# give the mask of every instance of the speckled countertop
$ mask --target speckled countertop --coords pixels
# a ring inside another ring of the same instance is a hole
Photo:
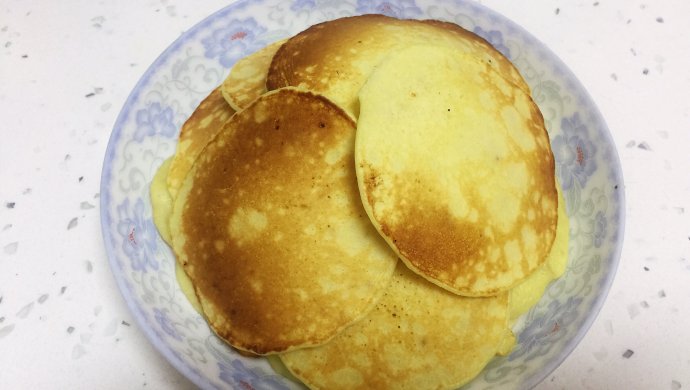
[[[0,388],[190,388],[194,387],[158,354],[137,328],[115,284],[104,252],[99,219],[99,182],[103,156],[115,118],[135,83],[160,52],[184,31],[227,3],[216,0],[201,2],[170,0],[123,1],[117,2],[7,0],[0,4]],[[565,61],[589,91],[608,122],[623,165],[627,201],[625,243],[617,276],[605,305],[593,327],[571,356],[537,388],[542,389],[690,389],[690,118],[690,3],[680,0],[640,1],[580,1],[544,0],[527,3],[498,0],[481,2],[526,28]]]

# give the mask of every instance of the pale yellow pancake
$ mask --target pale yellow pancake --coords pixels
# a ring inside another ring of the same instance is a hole
[[[268,69],[274,55],[279,48],[286,40],[282,40],[266,46],[258,51],[247,56],[239,60],[235,63],[221,86],[221,90],[224,98],[231,107],[236,111],[240,111],[261,95],[266,92],[266,80]]]
[[[173,158],[169,156],[161,165],[155,174],[149,189],[150,191],[150,198],[152,206],[152,213],[153,221],[161,237],[168,245],[172,245],[169,224],[169,219],[172,212],[173,204],[172,198],[168,189],[166,181],[168,175],[170,164]]]
[[[415,44],[447,45],[462,53],[467,53],[486,63],[511,82],[529,93],[529,88],[512,63],[482,38],[452,23],[433,21],[401,20],[381,15],[364,15],[338,19],[314,25],[291,38],[280,48],[273,58],[267,78],[267,90],[288,86],[296,86],[323,94],[357,118],[359,110],[357,93],[375,67],[388,53]]]
[[[229,120],[217,137],[210,142],[188,175],[175,203],[170,224],[174,250],[193,283],[209,323],[216,333],[236,348],[260,354],[266,354],[322,344],[370,311],[390,280],[397,258],[370,223],[359,197],[353,161],[354,123],[342,110],[323,97],[291,89],[283,89],[265,94]]]
[[[455,293],[467,296],[488,296],[510,289],[544,262],[554,240],[557,218],[557,197],[554,178],[554,161],[541,113],[528,95],[501,77],[490,66],[448,46],[411,46],[391,54],[373,72],[359,94],[361,105],[355,148],[356,167],[363,204],[376,228],[409,267],[429,280]]]
[[[235,112],[227,103],[223,97],[220,86],[211,92],[199,105],[185,123],[181,129],[175,154],[170,165],[166,181],[171,198],[175,199],[182,183],[190,169],[207,144],[222,128],[225,123]]]
[[[400,264],[397,268],[390,285],[373,311],[360,321],[345,330],[325,345],[281,354],[281,358],[290,371],[312,389],[449,389],[459,387],[474,378],[492,358],[501,350],[506,339],[514,340],[508,326],[508,297],[506,293],[487,298],[469,298],[455,295],[428,282]]]

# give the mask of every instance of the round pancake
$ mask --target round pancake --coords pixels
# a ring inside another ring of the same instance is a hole
[[[361,204],[353,160],[355,125],[342,110],[323,97],[292,89],[282,89],[265,94],[230,119],[215,139],[211,141],[188,175],[175,203],[171,223],[174,250],[195,286],[208,322],[216,333],[236,348],[259,354],[267,354],[324,343],[372,309],[391,278],[397,258],[371,224]]]
[[[378,66],[360,92],[361,107],[355,147],[356,168],[362,199],[366,210],[377,229],[408,266],[429,280],[455,293],[468,296],[487,296],[508,290],[544,262],[554,240],[557,217],[557,199],[554,177],[554,161],[541,113],[528,95],[496,74],[490,67],[472,57],[447,47],[413,46],[392,54]]]
[[[286,40],[282,40],[266,46],[258,51],[247,56],[237,61],[233,66],[228,76],[222,84],[221,89],[224,98],[231,107],[236,111],[240,111],[261,95],[266,92],[266,80],[268,69],[274,55],[279,48]]]
[[[221,92],[221,88],[217,87],[203,100],[184,124],[181,129],[175,154],[170,164],[166,181],[171,198],[175,199],[181,185],[192,166],[206,145],[222,128],[225,123],[235,112],[226,102]]]
[[[482,38],[452,23],[435,21],[402,20],[380,15],[363,15],[337,19],[312,26],[289,39],[276,53],[269,68],[266,85],[269,90],[287,86],[294,86],[317,92],[324,95],[346,110],[352,117],[357,118],[359,110],[357,95],[360,88],[376,65],[390,52],[415,44],[448,45],[464,53],[469,53],[488,64],[504,77],[529,93],[529,88],[513,64]]]
[[[506,339],[514,340],[507,323],[508,303],[507,294],[484,298],[468,298],[453,294],[426,281],[401,264],[397,267],[391,283],[376,307],[370,314],[341,333],[327,344],[317,347],[298,350],[279,355],[290,371],[312,389],[427,389],[456,388],[474,378],[501,349]]]

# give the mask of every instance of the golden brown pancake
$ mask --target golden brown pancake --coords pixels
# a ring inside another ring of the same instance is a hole
[[[265,94],[229,120],[218,135],[208,145],[188,175],[175,203],[171,224],[174,250],[194,284],[208,322],[218,335],[237,348],[260,354],[267,354],[322,344],[372,309],[391,278],[397,259],[372,226],[361,204],[353,162],[354,123],[343,111],[324,97],[292,89],[282,89]]]
[[[221,89],[223,96],[229,105],[236,111],[240,111],[261,95],[266,92],[266,79],[269,66],[275,53],[286,40],[282,40],[277,42],[270,44],[256,52],[249,55],[237,61],[233,66],[228,76],[222,84]]]
[[[489,66],[473,57],[448,47],[427,45],[410,47],[393,53],[382,62],[370,76],[359,95],[361,105],[355,148],[357,174],[364,207],[379,232],[409,267],[432,282],[453,292],[467,296],[489,296],[510,289],[544,262],[554,240],[557,217],[557,198],[554,179],[554,161],[541,114],[529,96],[499,75]]]
[[[397,268],[391,283],[374,310],[360,321],[345,330],[325,345],[290,352],[279,355],[290,371],[312,389],[447,389],[459,387],[475,377],[501,348],[506,338],[513,339],[508,326],[508,296],[504,293],[490,298],[469,298],[455,295],[428,282],[401,264]]]
[[[338,19],[314,25],[291,38],[280,48],[273,58],[267,78],[267,90],[288,86],[295,86],[321,93],[342,107],[351,115],[356,118],[359,112],[357,94],[371,72],[388,53],[415,44],[447,45],[461,52],[471,54],[488,64],[502,76],[529,93],[529,88],[519,73],[509,61],[482,38],[452,23],[433,21],[401,20],[381,15],[364,15]]]
[[[173,200],[177,197],[177,193],[185,177],[195,161],[209,141],[221,130],[224,124],[235,112],[227,103],[223,97],[219,86],[211,92],[200,104],[184,124],[180,132],[177,148],[169,169],[167,180],[168,190]]]

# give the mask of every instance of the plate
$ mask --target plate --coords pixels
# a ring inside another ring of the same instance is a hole
[[[540,382],[563,361],[583,337],[602,306],[616,271],[622,243],[624,220],[624,196],[620,163],[604,120],[587,92],[563,63],[541,43],[520,27],[498,14],[472,2],[444,0],[429,1],[397,0],[256,0],[236,2],[203,20],[172,43],[148,69],[129,96],[115,124],[105,155],[101,185],[101,212],[103,236],[112,271],[123,296],[137,322],[153,345],[181,372],[201,388],[290,389],[300,387],[274,373],[265,360],[240,357],[214,335],[203,319],[189,304],[176,283],[173,253],[159,237],[153,223],[149,198],[149,184],[162,161],[173,154],[179,129],[201,100],[222,81],[235,61],[273,41],[288,37],[318,22],[354,14],[381,13],[402,18],[433,18],[454,22],[484,37],[514,62],[532,88],[534,99],[541,109],[551,138],[558,176],[562,184],[571,225],[569,263],[564,276],[551,284],[541,301],[526,314],[516,327],[518,343],[510,356],[493,359],[480,375],[465,388],[472,389],[500,386],[508,388],[529,388]]]

